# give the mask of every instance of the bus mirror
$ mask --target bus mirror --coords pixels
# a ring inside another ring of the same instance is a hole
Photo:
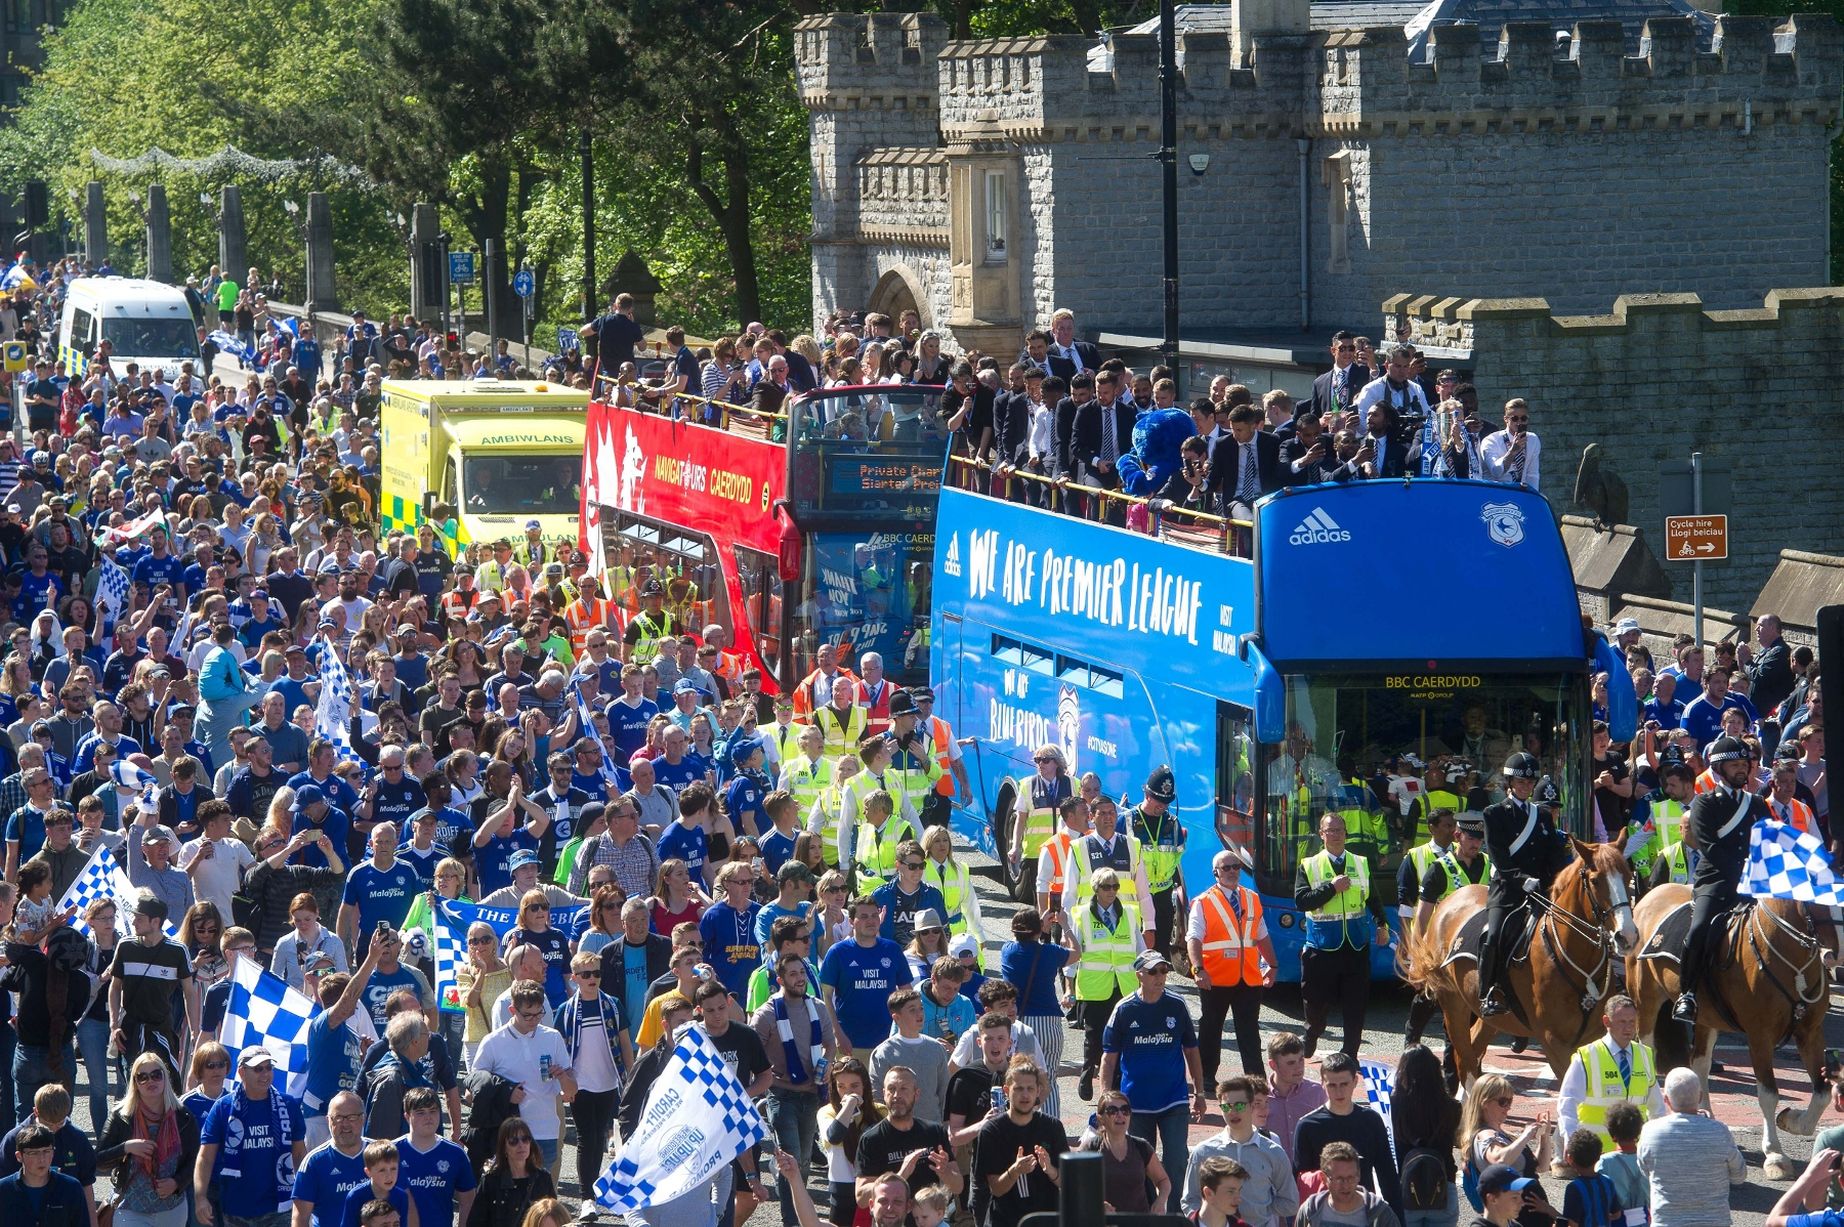
[[[437,494],[433,491],[425,491],[422,496],[422,507],[423,515],[426,520],[433,520]]]
[[[794,521],[788,500],[782,499],[775,502],[773,510],[780,527],[777,555],[777,566],[778,578],[785,584],[794,584],[800,580],[804,567],[804,547],[800,531]]]
[[[1284,679],[1268,660],[1256,644],[1245,641],[1244,652],[1255,676],[1255,694],[1253,710],[1255,736],[1258,742],[1277,745],[1285,739],[1285,705],[1286,695]]]

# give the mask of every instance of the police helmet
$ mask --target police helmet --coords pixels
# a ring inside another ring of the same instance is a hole
[[[1508,757],[1502,769],[1503,776],[1507,779],[1525,779],[1536,780],[1540,774],[1539,764],[1535,756],[1527,752],[1517,752]]]
[[[1739,739],[1730,735],[1725,735],[1718,738],[1712,743],[1707,760],[1711,767],[1727,761],[1748,761],[1751,757],[1748,747]]]

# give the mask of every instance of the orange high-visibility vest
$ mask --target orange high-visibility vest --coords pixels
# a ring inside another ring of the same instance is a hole
[[[1065,886],[1069,863],[1069,854],[1073,838],[1066,828],[1060,828],[1045,844],[1045,849],[1048,853],[1051,873],[1047,887],[1040,883],[1040,888],[1048,893],[1052,910],[1060,910],[1060,902]]]
[[[937,762],[941,772],[934,788],[939,795],[951,798],[955,792],[955,784],[951,771],[951,747],[953,736],[951,728],[943,719],[931,715],[928,719]]]
[[[1260,898],[1242,885],[1235,888],[1240,898],[1241,920],[1238,924],[1226,891],[1214,884],[1199,897],[1205,931],[1202,946],[1204,968],[1215,986],[1259,985],[1262,979],[1256,935],[1261,928],[1262,914]]]
[[[565,607],[563,612],[569,631],[572,650],[579,658],[584,652],[587,633],[592,629],[599,627],[606,629],[611,627],[612,602],[604,598],[586,593]]]
[[[1795,797],[1787,803],[1791,815],[1790,824],[1803,833],[1815,834],[1815,819],[1812,809],[1804,802]],[[1780,816],[1775,809],[1775,804],[1770,794],[1766,798],[1770,811],[1777,820]]]

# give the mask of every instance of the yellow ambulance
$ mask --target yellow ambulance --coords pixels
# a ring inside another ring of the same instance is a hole
[[[380,514],[383,531],[413,530],[425,520],[433,520],[451,555],[472,541],[521,540],[530,521],[538,521],[546,543],[577,540],[588,393],[544,381],[383,381],[380,424],[382,480]]]

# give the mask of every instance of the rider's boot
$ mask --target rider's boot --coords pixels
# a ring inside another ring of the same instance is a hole
[[[1481,994],[1480,1013],[1481,1017],[1493,1017],[1507,1013],[1509,1009],[1500,984],[1501,976],[1495,943],[1488,941],[1482,945],[1480,958],[1481,982],[1487,986]]]

